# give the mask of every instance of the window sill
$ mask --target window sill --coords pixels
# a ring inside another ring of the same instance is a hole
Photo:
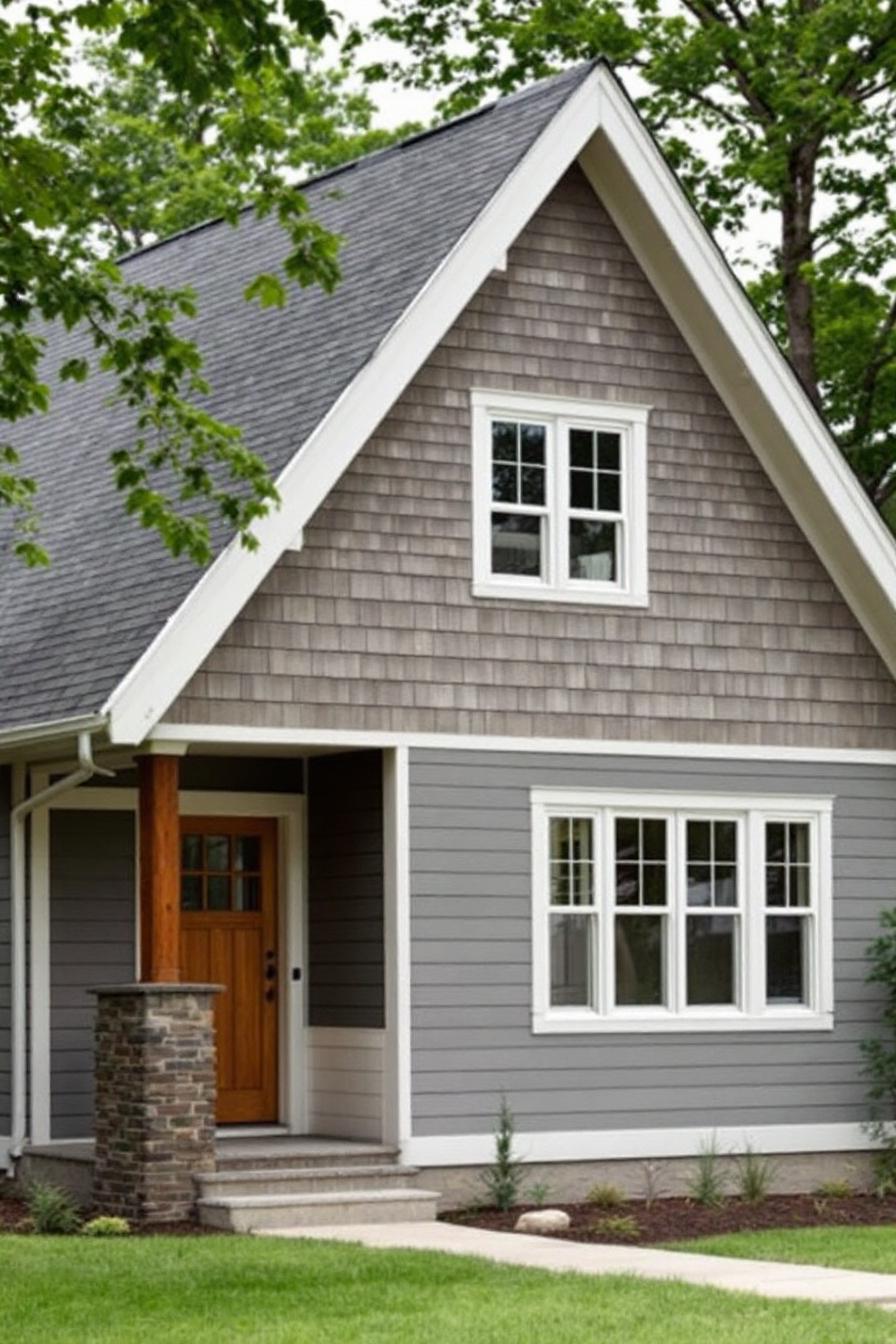
[[[612,588],[555,588],[542,585],[493,582],[475,582],[472,587],[473,598],[486,598],[519,601],[536,601],[570,605],[609,606],[620,606],[632,608],[643,608],[649,605],[648,593],[635,592]]]
[[[534,1014],[532,1020],[532,1034],[665,1034],[674,1033],[689,1034],[731,1032],[749,1033],[773,1032],[832,1031],[834,1026],[833,1013],[816,1012],[808,1009],[796,1009],[751,1017],[740,1012],[684,1015],[646,1015],[636,1014],[605,1017],[586,1011],[564,1013]]]

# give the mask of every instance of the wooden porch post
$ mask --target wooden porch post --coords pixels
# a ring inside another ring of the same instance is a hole
[[[179,756],[150,754],[138,756],[138,792],[140,872],[141,981],[174,984],[180,981],[180,845],[178,800]]]

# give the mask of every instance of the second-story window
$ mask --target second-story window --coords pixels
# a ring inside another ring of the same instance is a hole
[[[476,391],[472,394],[474,433],[474,592],[477,596],[634,605],[647,602],[646,407],[569,402],[558,399]]]

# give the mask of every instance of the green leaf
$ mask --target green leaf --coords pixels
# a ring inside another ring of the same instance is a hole
[[[275,275],[268,273],[262,273],[255,277],[244,291],[244,296],[247,301],[257,300],[262,308],[275,307],[283,307],[286,301],[286,292],[282,283]]]

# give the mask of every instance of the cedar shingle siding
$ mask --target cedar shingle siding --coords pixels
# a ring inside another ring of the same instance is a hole
[[[582,174],[574,167],[552,193],[511,250],[507,273],[494,273],[441,343],[305,531],[304,551],[284,556],[165,719],[284,726],[855,747],[896,747],[896,687],[702,372]],[[650,607],[644,611],[473,599],[471,595],[470,386],[649,404]]]

